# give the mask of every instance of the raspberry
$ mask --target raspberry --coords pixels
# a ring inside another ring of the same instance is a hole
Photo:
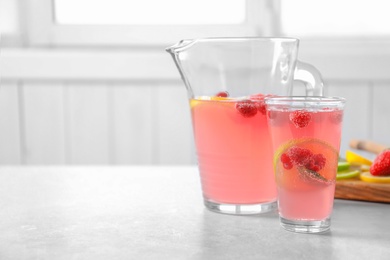
[[[311,116],[307,111],[301,110],[297,110],[289,114],[290,121],[298,128],[303,128],[307,126],[311,120]]]
[[[264,101],[265,100],[262,100],[258,102],[257,105],[258,111],[263,115],[267,114],[266,113],[266,105]]]
[[[293,165],[295,165],[299,167],[304,167],[309,170],[317,172],[321,170],[325,166],[326,162],[326,158],[321,154],[313,154],[309,149],[298,147],[292,147],[286,152],[288,153],[283,153],[281,156],[281,162],[282,162],[285,169],[291,169]]]
[[[317,172],[319,171],[325,166],[326,162],[326,158],[321,154],[313,154],[310,158],[305,165],[306,168],[313,171]]]
[[[264,97],[268,96],[260,93],[256,94],[254,94],[249,96],[250,99],[260,100],[266,98]]]
[[[375,176],[389,176],[390,174],[390,150],[385,150],[376,157],[373,163],[370,168],[370,173]]]
[[[251,101],[252,100],[256,101],[256,105],[258,109],[258,110],[262,115],[266,115],[266,105],[264,100],[266,97],[270,97],[275,96],[270,94],[265,95],[261,94],[254,94],[256,95],[252,95],[249,97]]]
[[[228,97],[229,95],[230,94],[226,91],[221,91],[223,92],[219,92],[214,96],[219,97]]]
[[[247,118],[249,118],[255,116],[257,113],[258,108],[257,107],[255,103],[249,100],[245,100],[243,101],[237,102],[235,107],[241,115]]]
[[[290,157],[285,153],[283,153],[280,158],[281,158],[281,162],[283,163],[283,167],[288,170],[292,168],[293,166],[293,164]]]
[[[288,154],[293,164],[295,164],[299,166],[305,166],[308,162],[312,156],[313,154],[309,149],[297,147],[291,147],[288,152]]]

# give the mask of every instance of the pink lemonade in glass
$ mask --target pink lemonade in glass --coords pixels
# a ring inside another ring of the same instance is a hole
[[[271,133],[274,153],[273,161],[278,192],[278,200],[279,214],[283,225],[287,225],[287,229],[299,232],[321,232],[330,228],[330,217],[333,206],[338,157],[341,135],[344,100],[321,98],[297,98],[297,102],[290,102],[291,98],[276,98],[267,101],[267,115],[269,127]],[[300,222],[301,227],[290,227]]]
[[[223,97],[200,97],[190,100],[194,134],[202,186],[205,203],[211,203],[233,205],[245,205],[268,204],[268,211],[276,208],[277,195],[272,163],[271,141],[267,124],[265,107],[263,95],[259,94],[240,99]],[[238,215],[238,212],[231,212]]]

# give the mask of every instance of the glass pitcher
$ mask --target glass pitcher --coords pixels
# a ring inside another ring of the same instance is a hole
[[[267,124],[264,98],[268,96],[284,96],[293,94],[293,81],[303,81],[307,95],[321,96],[323,92],[323,83],[320,73],[311,65],[297,60],[299,40],[292,38],[206,38],[202,39],[183,40],[166,49],[172,56],[187,89],[190,107],[204,201],[205,206],[212,211],[231,214],[254,214],[272,211],[276,208],[277,195],[273,169],[273,156],[270,137]]]

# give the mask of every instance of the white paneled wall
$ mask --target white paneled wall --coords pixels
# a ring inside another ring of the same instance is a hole
[[[111,45],[116,39],[102,34],[88,26],[85,33],[68,35],[65,27],[53,29],[46,23],[52,21],[50,10],[51,0],[20,1],[8,0],[2,2],[2,24],[0,32],[12,37],[2,46],[11,46],[0,51],[0,164],[182,164],[195,163],[195,156],[190,117],[186,92],[177,70],[168,54],[164,52],[164,47],[155,45],[131,48],[125,44],[113,49]],[[299,58],[316,66],[322,73],[328,87],[326,94],[347,97],[341,151],[342,156],[348,147],[349,140],[353,138],[368,139],[390,145],[390,72],[390,42],[387,37],[365,37],[353,39],[324,38],[301,40]],[[250,22],[260,21],[261,28],[255,33],[274,31],[273,18],[278,19],[274,12],[278,5],[270,5],[269,1],[248,1],[257,6],[247,15],[255,17]],[[160,32],[156,35],[145,32],[144,27],[131,27],[120,39],[126,39],[133,43],[139,41],[137,34],[161,42],[167,33]],[[229,35],[247,34],[242,27],[234,28],[227,26]],[[179,41],[188,32],[185,26],[173,31]],[[87,39],[92,40],[91,45],[67,45],[62,43],[81,43]],[[96,44],[96,38],[110,46]],[[205,33],[201,30],[194,35]]]
[[[376,142],[381,143],[390,147],[390,103],[387,98],[390,94],[390,82],[385,82],[381,81],[375,82],[354,82],[352,79],[351,82],[332,82],[329,85],[329,94],[342,96],[347,99],[347,104],[345,112],[345,116],[343,126],[343,135],[342,140],[341,155],[345,154],[345,150],[349,148],[348,144],[351,139],[359,139],[372,140]],[[361,152],[364,155],[371,158],[375,157],[373,154]]]
[[[126,52],[100,53],[89,52],[83,53],[68,52],[48,55],[38,50],[33,53],[8,52],[2,59],[0,90],[0,164],[195,164],[195,156],[190,117],[186,91],[177,71],[168,54],[150,55],[149,62],[142,60],[140,54],[126,56]],[[381,58],[380,70],[374,69],[366,75],[353,76],[354,68],[340,65],[341,61],[332,61],[339,67],[335,70],[328,61],[321,63],[318,59],[327,87],[327,95],[342,96],[347,99],[342,140],[341,155],[348,149],[348,143],[353,138],[368,139],[390,145],[390,103],[387,98],[390,94],[390,79],[383,66],[390,62]],[[363,66],[360,61],[356,68]],[[154,72],[149,75],[147,71]]]
[[[24,144],[24,140],[21,140],[22,135],[21,130],[21,122],[23,121],[20,116],[20,94],[17,82],[12,82],[5,84],[0,83],[0,151],[0,163],[4,164],[20,164],[22,161],[22,144]]]
[[[381,140],[390,146],[389,138],[390,140],[390,103],[389,99],[390,95],[390,82],[381,82],[377,84],[373,87],[372,98],[372,105],[371,114],[372,118],[370,122],[372,126],[372,137],[377,140]]]
[[[0,164],[186,164],[194,162],[193,148],[189,113],[185,89],[181,84],[155,85],[137,85],[121,83],[117,84],[110,83],[50,82],[39,83],[35,82],[2,82],[0,89]]]
[[[30,82],[3,82],[0,89],[0,164],[186,164],[195,162],[190,116],[185,89],[181,83],[147,85],[103,83],[57,82],[44,83]],[[390,104],[383,96],[389,96],[390,88],[384,83],[367,83],[361,82],[349,83],[337,82],[328,82],[328,94],[347,97],[341,153],[345,151],[351,138],[370,139],[389,144],[390,115]]]
[[[341,145],[340,155],[343,156],[348,148],[349,141],[352,139],[372,139],[373,128],[371,123],[373,115],[372,112],[372,104],[373,102],[371,94],[374,86],[370,83],[364,82],[340,82],[336,81],[334,82],[328,82],[327,95],[334,96],[340,96],[346,98],[346,105],[344,113],[343,127]],[[369,156],[369,154],[364,154],[365,156]],[[378,102],[382,102],[379,99]]]

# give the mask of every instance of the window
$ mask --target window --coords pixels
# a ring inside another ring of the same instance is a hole
[[[175,0],[147,0],[139,1],[117,0],[54,0],[54,12],[55,22],[62,25],[79,24],[99,25],[104,24],[116,24],[141,25],[150,24],[159,25],[163,24],[168,25],[174,25],[183,24],[187,25],[196,24],[240,24],[245,22],[246,8],[246,0],[235,0],[231,1],[221,0],[199,0],[195,1]]]
[[[65,46],[74,45],[78,46],[89,45],[100,46],[104,45],[147,46],[166,46],[184,38],[190,38],[220,36],[257,36],[266,34],[272,18],[269,14],[273,8],[272,1],[246,0],[196,0],[159,0],[132,1],[120,0],[31,0],[23,2],[26,20],[26,29],[29,33],[28,38],[28,45],[42,45]]]
[[[15,39],[18,32],[19,26],[19,24],[17,16],[17,5],[16,1],[12,0],[0,0],[0,46],[5,46],[9,44],[15,44],[16,39]]]
[[[345,37],[390,36],[390,16],[388,15],[387,0],[329,0],[325,1],[313,0],[281,0],[281,16],[282,30],[286,33],[294,35],[298,35],[304,37]]]
[[[327,77],[342,79],[385,79],[389,78],[387,70],[390,54],[390,17],[385,14],[387,7],[387,0],[293,0],[145,0],[141,1],[119,0],[30,0],[18,2],[22,11],[21,17],[25,19],[21,24],[27,35],[25,42],[26,46],[81,47],[104,47],[119,46],[133,49],[137,56],[147,52],[157,55],[149,62],[159,69],[166,67],[167,55],[162,50],[182,39],[217,36],[285,36],[301,38],[299,59],[313,64]],[[190,10],[202,14],[192,16]],[[162,64],[157,64],[156,59],[161,60]],[[107,47],[107,51],[113,50]]]
[[[386,71],[390,58],[390,18],[387,14],[388,4],[387,0],[325,0],[279,0],[279,6],[278,10],[280,19],[279,33],[283,36],[293,36],[301,39],[299,54],[301,60],[314,64],[320,70],[324,77],[341,80],[386,80],[390,77]]]

